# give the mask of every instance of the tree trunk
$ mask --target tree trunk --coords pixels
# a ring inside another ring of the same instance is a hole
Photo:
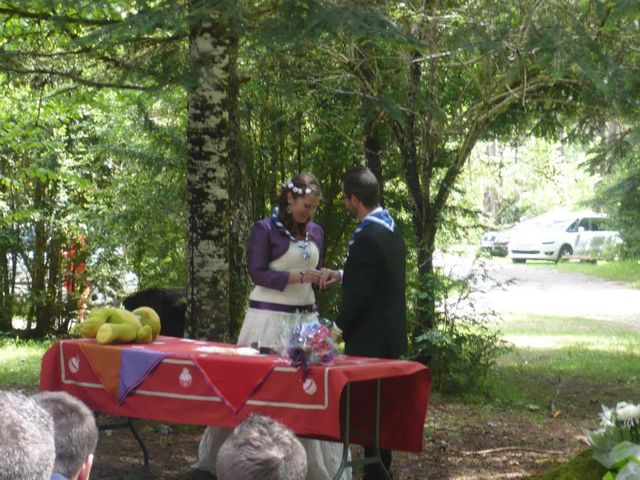
[[[199,16],[200,21],[192,27],[190,38],[190,59],[194,85],[188,93],[188,118],[187,129],[188,151],[188,192],[189,214],[188,249],[188,294],[186,332],[189,337],[221,341],[230,341],[230,302],[229,247],[230,243],[229,178],[229,114],[228,105],[230,54],[229,40],[226,24],[218,12],[212,11],[207,17]]]
[[[60,286],[62,282],[61,273],[61,256],[62,240],[59,235],[54,234],[51,237],[48,250],[48,274],[47,289],[45,303],[49,318],[48,319],[46,332],[51,334],[54,330],[58,330],[59,325],[55,325],[57,318],[60,318],[62,307],[60,295]]]
[[[412,220],[416,241],[417,255],[418,283],[420,290],[419,300],[416,304],[416,326],[413,331],[414,337],[435,327],[436,321],[436,304],[435,285],[433,267],[433,253],[436,229],[433,223],[435,216],[430,203],[430,177],[421,178],[420,171],[424,172],[428,165],[424,168],[424,158],[419,156],[429,148],[423,145],[420,154],[418,148],[418,133],[416,113],[410,110],[405,113],[403,122],[393,122],[392,127],[402,155],[405,179],[411,199]],[[411,105],[418,100],[419,88],[422,77],[422,70],[416,53],[409,67],[408,93]]]
[[[230,230],[230,317],[228,337],[235,340],[239,332],[245,313],[250,285],[246,260],[246,240],[250,223],[250,189],[246,188],[248,181],[240,143],[240,123],[238,107],[239,81],[237,73],[237,52],[238,38],[234,35],[230,40],[229,73],[229,96],[228,100],[229,120],[229,184],[230,203],[233,207],[233,213],[230,217],[231,221]]]
[[[7,332],[11,330],[12,326],[12,306],[11,283],[10,268],[8,258],[9,253],[7,248],[3,247],[0,250],[0,332]]]
[[[360,80],[361,106],[361,114],[363,122],[364,152],[367,167],[373,172],[379,182],[380,194],[380,202],[384,207],[384,178],[382,166],[381,153],[383,142],[380,124],[382,116],[379,108],[373,99],[377,93],[375,82],[374,60],[368,58],[368,49],[366,44],[360,43],[354,49],[354,69],[358,74]]]
[[[39,219],[35,221],[32,272],[32,288],[31,293],[33,309],[33,315],[35,318],[35,328],[33,333],[37,336],[45,334],[49,325],[49,317],[46,303],[46,255],[47,237],[45,225],[43,220]],[[37,191],[42,188],[38,182],[36,189],[35,199],[41,198]]]

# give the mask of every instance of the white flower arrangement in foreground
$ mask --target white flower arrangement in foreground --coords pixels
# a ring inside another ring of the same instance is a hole
[[[635,480],[640,479],[640,405],[635,405],[625,402],[619,402],[614,409],[602,406],[600,429],[593,431],[583,430],[594,453],[594,459],[607,468],[609,471],[602,480]]]

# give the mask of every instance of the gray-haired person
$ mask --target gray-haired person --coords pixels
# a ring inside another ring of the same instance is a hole
[[[283,425],[269,417],[258,415],[252,415],[236,427],[234,431],[223,444],[217,456],[216,475],[218,480],[304,480],[307,473],[307,461],[305,449],[292,431]]]
[[[98,430],[93,412],[80,400],[65,392],[42,392],[31,397],[50,414],[54,422],[55,456],[54,474],[50,479],[61,480],[88,480],[98,439]]]
[[[52,417],[33,400],[19,392],[5,391],[0,391],[0,480],[49,480],[53,469],[55,456],[54,439],[54,429]]]

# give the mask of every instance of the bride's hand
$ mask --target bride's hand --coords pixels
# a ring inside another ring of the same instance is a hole
[[[321,275],[320,277],[319,284],[320,288],[323,289],[329,286],[340,282],[341,278],[340,279],[340,274],[338,271],[324,268],[320,271]]]
[[[306,283],[319,284],[321,280],[321,271],[319,270],[314,269],[310,269],[305,271],[303,275],[304,281]]]

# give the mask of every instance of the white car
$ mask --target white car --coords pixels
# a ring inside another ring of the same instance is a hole
[[[512,232],[511,228],[506,230],[486,232],[483,236],[481,242],[480,250],[489,253],[491,256],[506,257],[508,253],[508,244]]]
[[[556,214],[548,216],[534,228],[525,229],[512,237],[509,244],[509,256],[514,263],[524,263],[527,259],[538,260],[547,260],[557,262],[564,257],[571,256],[597,257],[606,247],[620,245],[622,241],[619,233],[609,227],[607,215],[591,212],[572,212],[574,213]]]
[[[493,256],[507,257],[508,253],[508,249],[511,238],[521,233],[526,230],[534,229],[542,223],[547,221],[548,213],[538,217],[521,219],[520,222],[508,228],[498,231],[489,231],[484,234],[481,241],[481,245],[480,249],[489,253]]]

